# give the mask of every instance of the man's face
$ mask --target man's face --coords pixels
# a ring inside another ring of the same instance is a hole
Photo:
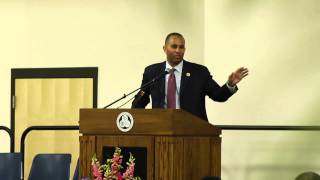
[[[168,63],[172,66],[176,66],[178,64],[183,60],[185,49],[185,39],[179,36],[171,36],[167,42],[163,47],[164,52],[166,53]]]

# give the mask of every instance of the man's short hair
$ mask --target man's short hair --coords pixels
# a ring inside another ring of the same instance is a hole
[[[179,33],[175,32],[171,32],[173,33],[169,33],[166,37],[165,42],[165,44],[167,44],[170,38],[170,37],[175,36],[176,36],[180,37],[184,39],[183,35]]]
[[[320,177],[317,173],[313,172],[305,172],[297,176],[295,180],[320,180]]]

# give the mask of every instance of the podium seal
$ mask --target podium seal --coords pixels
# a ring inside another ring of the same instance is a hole
[[[119,130],[123,132],[127,132],[131,130],[133,126],[134,122],[133,116],[129,113],[127,112],[123,112],[121,113],[117,116],[117,118],[116,123]]]

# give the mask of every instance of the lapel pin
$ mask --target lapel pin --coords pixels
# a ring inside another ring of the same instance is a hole
[[[189,77],[192,75],[188,72],[187,74],[186,72],[186,76]]]

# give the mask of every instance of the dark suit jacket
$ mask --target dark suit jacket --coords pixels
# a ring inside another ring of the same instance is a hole
[[[186,61],[184,59],[181,78],[180,91],[180,108],[193,114],[207,121],[208,120],[205,107],[205,96],[207,95],[215,101],[222,102],[226,101],[232,94],[226,85],[224,85],[221,87],[213,80],[208,69],[204,66]],[[151,94],[152,101],[152,108],[164,108],[165,102],[165,75],[152,85],[142,90],[145,92],[143,96],[136,95],[135,99],[132,104],[132,108],[144,108],[150,101],[149,95]],[[161,63],[153,64],[145,68],[143,76],[142,85],[150,81],[164,72],[166,62]]]

